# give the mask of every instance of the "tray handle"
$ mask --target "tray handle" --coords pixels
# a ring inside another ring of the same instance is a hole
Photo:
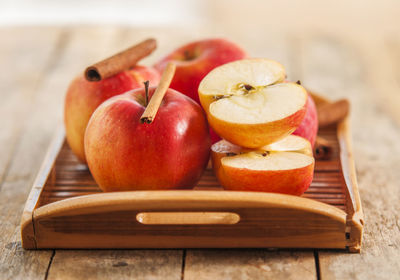
[[[236,213],[230,212],[141,212],[136,215],[136,220],[140,223],[146,225],[209,225],[213,224],[218,225],[230,225],[237,224],[240,220],[240,215]]]

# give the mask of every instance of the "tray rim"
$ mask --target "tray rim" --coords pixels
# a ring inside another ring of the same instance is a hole
[[[228,196],[231,201],[242,202],[245,196],[249,208],[254,203],[272,207],[277,205],[290,208],[308,211],[322,213],[337,221],[343,221],[346,225],[346,246],[350,252],[360,252],[361,248],[362,234],[364,221],[357,181],[354,161],[352,151],[349,119],[348,117],[337,125],[337,132],[340,148],[340,158],[345,185],[345,193],[348,202],[347,213],[339,208],[311,199],[281,194],[225,191],[187,190],[153,191],[136,191],[120,193],[100,193],[70,198],[37,207],[41,193],[60,150],[65,140],[65,131],[63,125],[59,126],[52,141],[29,195],[21,219],[21,235],[24,248],[37,248],[35,236],[35,219],[47,216],[52,216],[69,211],[79,210],[92,211],[105,207],[129,207],[133,200],[145,202],[151,193],[151,199],[161,201],[167,201],[174,197],[180,197],[181,201],[193,199],[193,191],[197,194],[193,200],[210,203],[210,197],[216,196],[214,201],[221,201],[221,193],[225,193],[224,197]],[[318,104],[328,102],[325,98],[312,94]]]

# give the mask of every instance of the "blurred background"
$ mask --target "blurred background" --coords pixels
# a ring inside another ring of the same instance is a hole
[[[376,0],[372,1],[352,0],[323,1],[313,0],[294,1],[228,0],[168,0],[116,0],[112,1],[100,0],[0,0],[0,27],[52,27],[47,36],[57,28],[61,32],[59,44],[79,44],[82,52],[85,47],[88,53],[80,58],[70,62],[71,75],[81,70],[84,66],[129,46],[146,37],[155,36],[159,43],[159,48],[153,55],[145,59],[143,63],[151,64],[183,43],[197,39],[211,37],[223,37],[228,38],[246,49],[251,56],[276,59],[286,66],[289,78],[293,80],[301,79],[311,88],[332,95],[344,96],[342,90],[351,91],[355,83],[348,83],[368,74],[368,81],[372,87],[378,88],[382,86],[389,90],[378,90],[386,110],[400,119],[400,113],[397,109],[400,105],[400,94],[390,94],[399,86],[400,34],[400,0]],[[72,38],[78,33],[90,29],[80,43]],[[2,37],[1,44],[6,44],[7,39],[13,38]],[[45,38],[43,32],[34,38]],[[96,51],[89,52],[95,45]]]
[[[7,25],[49,24],[53,25],[80,24],[109,24],[147,26],[171,25],[176,26],[194,26],[211,25],[222,30],[227,27],[233,27],[253,32],[257,30],[280,31],[295,31],[301,33],[310,28],[327,32],[360,33],[364,35],[374,36],[384,33],[398,32],[400,28],[398,20],[400,14],[399,1],[395,0],[366,1],[356,0],[319,1],[315,0],[291,1],[292,0],[274,1],[250,0],[243,1],[239,0],[171,0],[167,1],[159,0],[116,0],[112,1],[102,0],[72,0],[66,1],[56,0],[1,0],[0,5],[0,25]]]

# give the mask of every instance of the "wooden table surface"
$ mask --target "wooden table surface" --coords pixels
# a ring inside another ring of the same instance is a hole
[[[0,27],[0,60],[1,64],[0,91],[0,279],[232,279],[394,279],[400,277],[400,225],[399,220],[400,200],[400,36],[371,36],[367,34],[316,31],[303,33],[293,32],[272,32],[262,37],[244,29],[198,28],[178,28],[173,32],[167,27],[154,28],[103,27]],[[62,121],[63,100],[69,81],[87,65],[150,36],[157,38],[159,49],[143,63],[149,65],[182,43],[199,38],[223,35],[243,46],[253,56],[276,59],[286,66],[291,80],[301,80],[303,85],[331,99],[348,97],[353,105],[351,119],[355,158],[360,189],[366,221],[362,254],[352,254],[341,251],[323,250],[310,251],[292,250],[273,251],[261,249],[257,250],[52,250],[26,251],[21,247],[20,218],[27,196],[55,129]]]

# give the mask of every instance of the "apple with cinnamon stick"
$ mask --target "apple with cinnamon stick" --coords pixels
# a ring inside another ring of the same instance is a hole
[[[67,140],[72,150],[75,154],[82,162],[86,162],[84,150],[84,135],[87,124],[92,114],[98,106],[110,97],[121,94],[133,89],[143,87],[143,82],[149,80],[152,85],[157,85],[160,77],[158,73],[154,68],[136,65],[139,60],[152,52],[156,48],[156,43],[154,39],[149,39],[111,57],[93,65],[87,68],[84,74],[80,75],[73,80],[68,88],[65,100],[64,118]]]
[[[93,114],[86,129],[85,140],[85,150],[89,168],[95,180],[103,191],[117,191],[163,189],[189,188],[194,186],[200,178],[208,162],[210,149],[210,141],[207,122],[203,111],[198,104],[186,96],[168,87],[176,67],[172,64],[168,64],[158,87],[137,89],[112,98],[100,105]]]

